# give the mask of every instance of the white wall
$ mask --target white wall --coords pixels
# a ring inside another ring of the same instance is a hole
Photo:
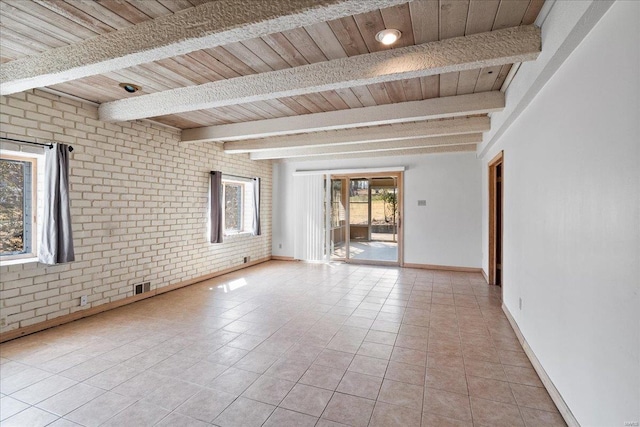
[[[615,3],[556,73],[523,113],[483,158],[483,248],[487,248],[487,163],[499,150],[504,150],[505,195],[504,214],[504,301],[534,352],[579,423],[584,426],[623,426],[625,421],[640,421],[640,208],[639,204],[640,184],[640,56],[638,23],[640,19],[640,1],[620,1]],[[482,266],[487,269],[486,254]],[[517,308],[522,297],[522,309]]]
[[[481,165],[474,153],[455,153],[412,156],[382,157],[362,159],[346,159],[326,161],[307,161],[274,163],[273,172],[273,242],[272,255],[293,257],[293,224],[296,213],[296,205],[292,195],[293,181],[292,173],[296,170],[384,167],[405,166],[404,201],[405,252],[404,261],[409,263],[480,268],[481,264],[481,202],[480,175]],[[417,200],[426,200],[427,207],[417,207]]]

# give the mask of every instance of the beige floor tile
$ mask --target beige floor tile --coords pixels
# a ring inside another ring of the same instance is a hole
[[[78,381],[83,381],[117,365],[116,362],[106,360],[98,358],[88,359],[87,361],[76,365],[64,371],[60,372],[60,375]]]
[[[393,333],[398,333],[400,326],[400,322],[394,322],[382,320],[375,320],[370,329],[372,330],[388,332]]]
[[[59,418],[59,419],[50,424],[47,425],[47,427],[84,427],[79,424],[73,422],[64,418]]]
[[[107,390],[111,390],[126,381],[140,374],[140,370],[119,364],[100,373],[84,381],[83,383]]]
[[[2,427],[42,427],[50,424],[60,417],[35,407],[30,407],[6,419],[2,423]]]
[[[525,353],[522,351],[516,351],[498,350],[499,357],[500,361],[503,365],[526,367],[531,367],[531,364]]]
[[[426,366],[427,353],[424,351],[416,350],[395,346],[393,352],[391,356],[391,360],[396,362],[403,363],[420,366]]]
[[[443,354],[449,356],[457,357],[462,356],[462,347],[460,343],[452,340],[446,340],[435,338],[430,337],[428,344],[428,353],[436,353]],[[431,328],[433,331],[434,327]]]
[[[13,375],[17,374],[28,369],[34,369],[28,365],[9,359],[3,358],[4,362],[0,366],[0,379],[6,379]],[[1,347],[3,354],[6,353],[6,348],[7,344],[5,344]],[[46,371],[54,373],[53,370],[41,368]],[[58,360],[59,359],[53,359]]]
[[[365,342],[371,342],[381,344],[389,345],[393,346],[398,335],[394,333],[379,331],[370,330],[367,334],[365,338]]]
[[[227,366],[231,366],[243,358],[249,352],[246,350],[225,346],[224,346],[208,356],[206,360],[212,363],[219,364]]]
[[[181,378],[184,371],[195,365],[199,361],[196,358],[183,356],[175,354],[150,368],[149,371],[160,375]]]
[[[137,402],[125,409],[105,423],[103,426],[108,427],[134,426],[139,427],[153,426],[154,425],[169,414],[169,412],[159,407],[143,402]]]
[[[471,421],[472,417],[469,397],[467,395],[449,392],[431,388],[425,388],[423,411],[434,414],[463,421]]]
[[[231,367],[220,375],[209,384],[209,387],[232,394],[240,395],[260,376],[259,374]]]
[[[41,381],[44,379],[53,375],[52,373],[39,369],[31,367],[29,367],[22,369],[20,368],[19,372],[9,376],[0,378],[0,392],[4,394],[8,395]]]
[[[508,382],[515,383],[538,387],[543,387],[543,385],[534,369],[527,367],[521,367],[505,365],[504,368]]]
[[[427,368],[426,373],[426,379],[425,383],[427,387],[464,394],[468,394],[468,388],[465,374],[463,370],[452,368],[443,368],[439,369],[435,368]]]
[[[266,375],[290,381],[297,382],[307,370],[310,366],[310,362],[305,362],[293,361],[286,359],[280,359],[273,364],[265,373]]]
[[[541,410],[529,408],[521,408],[521,412],[524,420],[527,427],[565,427],[566,423],[562,417],[558,412],[549,412]]]
[[[144,401],[153,405],[172,411],[191,397],[203,389],[201,386],[172,378],[157,389],[145,396]]]
[[[393,348],[393,346],[389,345],[382,344],[369,342],[363,342],[357,352],[358,355],[360,355],[378,358],[388,360],[390,359]]]
[[[507,379],[502,365],[498,363],[494,363],[482,361],[468,359],[464,361],[465,371],[468,375],[484,378],[497,380],[502,381],[506,381]]]
[[[15,417],[30,409],[14,396],[42,407],[70,418],[53,421],[57,427],[68,427],[78,422],[90,426],[105,421],[114,425],[126,423],[201,426],[218,418],[227,424],[261,422],[267,425],[313,425],[321,427],[357,425],[416,425],[421,421],[424,426],[470,425],[473,420],[477,426],[519,424],[525,419],[528,425],[560,425],[557,411],[532,368],[500,306],[499,290],[487,286],[480,274],[337,264],[331,266],[273,262],[236,272],[0,345],[0,404],[3,418]],[[232,290],[229,285],[242,278],[244,286]],[[272,405],[284,406],[271,414]],[[39,415],[33,409],[23,417]],[[254,408],[254,416],[241,405]],[[473,399],[473,419],[469,393]]]
[[[296,343],[287,350],[287,352],[283,356],[284,359],[305,363],[309,362],[310,363],[314,361],[320,354],[323,350],[323,347],[309,345],[302,343]]]
[[[385,403],[378,401],[375,405],[371,420],[369,424],[370,427],[421,427],[421,414],[420,410],[417,410]]]
[[[157,350],[147,350],[133,358],[129,359],[121,364],[120,366],[124,366],[142,371],[148,369],[157,364],[165,360],[171,356],[171,354],[166,352],[162,352]]]
[[[224,427],[244,427],[261,426],[267,420],[276,407],[271,405],[240,397],[228,407],[214,420],[214,424]]]
[[[501,427],[510,427],[525,426],[517,406],[509,404],[497,402],[471,397],[471,406],[474,423],[490,426]]]
[[[550,412],[557,412],[557,409],[548,393],[544,388],[519,384],[510,384],[512,390],[518,405],[525,407],[542,410]]]
[[[369,399],[375,400],[378,396],[382,382],[382,378],[371,376],[350,371],[347,371],[344,375],[336,391],[346,394],[357,396]]]
[[[173,427],[177,426],[184,427],[206,427],[211,426],[211,424],[177,413],[173,412],[162,419],[159,423],[155,424],[155,427]]]
[[[389,364],[385,373],[385,378],[390,380],[423,386],[425,381],[425,368],[421,366],[406,364],[392,361]]]
[[[423,387],[389,380],[385,379],[380,390],[378,400],[391,404],[419,410],[422,410],[423,398]]]
[[[327,404],[333,395],[332,391],[327,390],[301,384],[297,384],[293,388],[280,404],[280,407],[294,411],[303,413],[317,417],[321,415]]]
[[[143,398],[165,384],[169,377],[165,377],[148,371],[142,373],[121,384],[113,389],[112,391],[129,397],[137,400]]]
[[[336,369],[321,365],[312,365],[299,380],[300,383],[326,389],[331,390],[335,390],[340,382],[345,372],[343,369]]]
[[[55,414],[61,416],[65,415],[88,402],[94,399],[105,392],[104,390],[81,383],[73,386],[37,404],[39,408]]]
[[[348,368],[349,371],[380,377],[384,377],[388,363],[386,360],[363,356],[356,355],[351,363]]]
[[[472,396],[505,403],[516,404],[516,401],[507,382],[471,376],[467,376],[467,380],[469,392],[469,395]]]
[[[78,351],[70,353],[48,361],[38,366],[42,369],[54,373],[59,373],[76,365],[85,362],[93,357],[83,353],[80,349]],[[0,376],[4,376],[4,372],[0,367]]]
[[[395,346],[400,347],[423,351],[427,351],[428,343],[428,338],[426,337],[413,336],[409,335],[399,334],[395,343]]]
[[[248,351],[252,350],[265,340],[265,337],[254,335],[250,335],[245,333],[235,339],[227,344],[229,347],[242,349]]]
[[[205,360],[201,360],[183,372],[180,377],[182,380],[204,386],[210,383],[221,374],[229,368],[224,365],[212,363]]]
[[[348,425],[358,427],[368,426],[374,406],[374,401],[354,396],[339,393],[335,393],[331,399],[322,415],[322,418]]]
[[[315,361],[314,364],[326,366],[331,367],[338,369],[347,369],[354,359],[354,355],[350,353],[341,352],[328,349],[324,349],[319,355]]]
[[[110,392],[107,392],[66,415],[65,418],[81,425],[88,427],[92,427],[100,425],[110,419],[129,406],[134,403],[131,399],[125,396]]]
[[[5,396],[0,399],[0,421],[10,417],[22,411],[30,406],[30,405],[12,398],[13,397]]]
[[[76,381],[56,375],[53,375],[14,393],[10,396],[28,404],[33,405],[54,395],[61,391],[66,389],[76,384]]]
[[[312,427],[316,425],[319,418],[281,408],[277,408],[263,425],[265,427]]]
[[[176,408],[175,412],[206,422],[210,422],[219,415],[236,399],[236,395],[223,392],[218,390],[204,389],[193,396]]]
[[[422,422],[422,427],[473,427],[473,423],[470,421],[465,421],[454,419],[431,413],[423,413]]]
[[[272,365],[278,360],[278,357],[271,354],[262,353],[255,351],[251,351],[244,357],[233,366],[237,368],[261,374],[265,372]]]
[[[428,338],[429,334],[429,328],[420,326],[402,324],[399,330],[399,334],[417,337]]]
[[[285,397],[296,383],[289,381],[273,377],[265,376],[264,375],[259,378],[244,392],[242,396],[251,399],[273,405],[278,405]]]
[[[453,368],[462,370],[465,366],[464,358],[457,356],[453,356],[445,354],[439,353],[427,353],[427,367],[431,368],[442,369]]]

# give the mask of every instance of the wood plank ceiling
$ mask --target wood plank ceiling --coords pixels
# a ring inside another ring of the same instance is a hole
[[[545,0],[417,0],[394,7],[369,12],[177,56],[120,70],[53,85],[51,89],[100,103],[227,79],[294,67],[391,49],[375,41],[375,33],[386,28],[397,28],[403,35],[392,48],[408,46],[518,26],[533,24]],[[0,62],[5,63],[122,29],[199,5],[209,0],[1,0],[0,5]],[[512,65],[504,65],[275,99],[157,117],[152,120],[183,129],[317,113],[500,90]],[[122,82],[134,83],[143,89],[134,94],[127,94],[117,85]]]

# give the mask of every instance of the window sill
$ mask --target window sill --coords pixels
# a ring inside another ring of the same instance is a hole
[[[225,233],[224,238],[229,238],[231,239],[238,238],[246,236],[252,236],[253,234],[254,233],[250,232],[246,231],[248,232],[243,232],[228,234],[226,234]]]
[[[29,257],[27,258],[22,258],[7,260],[1,260],[0,258],[0,267],[15,265],[31,263],[37,263],[39,258],[35,257]]]

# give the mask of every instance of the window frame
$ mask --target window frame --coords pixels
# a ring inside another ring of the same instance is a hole
[[[31,163],[31,210],[30,214],[31,218],[31,234],[30,251],[18,254],[4,255],[0,253],[0,261],[4,262],[9,261],[28,259],[37,257],[38,249],[38,220],[37,222],[38,210],[38,156],[28,153],[1,150],[0,155],[0,159],[12,161],[27,162]]]

